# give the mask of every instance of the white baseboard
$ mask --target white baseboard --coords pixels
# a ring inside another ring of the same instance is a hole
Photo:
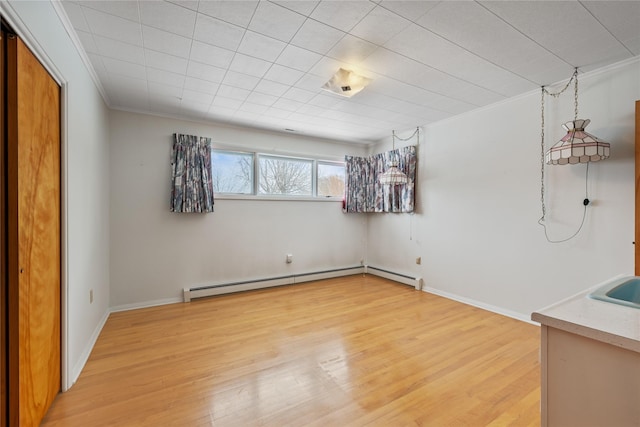
[[[125,304],[116,306],[110,308],[111,313],[123,311],[127,311],[132,310],[157,306],[170,304],[182,302],[182,298],[176,297],[170,298],[162,299],[147,301],[136,303]]]
[[[99,336],[110,314],[110,310],[107,310],[92,334],[89,341],[86,345],[77,363],[73,366],[71,371],[71,375],[69,379],[70,383],[64,385],[67,387],[62,391],[67,391],[76,382],[85,366]]]
[[[528,316],[521,313],[503,309],[503,308],[484,303],[473,299],[462,297],[458,295],[450,293],[433,288],[423,286],[423,291],[429,293],[469,305],[488,311],[508,317],[538,326],[539,326],[539,323],[532,321]]]

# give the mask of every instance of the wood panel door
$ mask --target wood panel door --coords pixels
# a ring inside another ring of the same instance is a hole
[[[60,253],[60,88],[46,70],[17,36],[8,37],[6,62],[7,78],[7,175],[8,299],[8,337],[9,341],[8,400],[10,426],[38,426],[60,389],[61,362],[60,357],[60,284],[61,280]]]
[[[635,106],[635,243],[635,275],[640,277],[640,100],[637,100]]]
[[[8,422],[7,411],[7,350],[6,335],[7,331],[6,316],[7,305],[6,282],[6,256],[7,250],[5,230],[6,230],[5,177],[6,128],[5,123],[5,105],[6,84],[4,71],[6,35],[3,26],[0,35],[0,143],[0,203],[3,207],[0,210],[0,427],[6,427]]]

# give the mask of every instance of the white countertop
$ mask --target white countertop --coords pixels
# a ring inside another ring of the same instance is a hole
[[[640,309],[588,298],[587,294],[605,284],[603,283],[587,290],[533,313],[531,319],[542,324],[593,339],[640,353]]]

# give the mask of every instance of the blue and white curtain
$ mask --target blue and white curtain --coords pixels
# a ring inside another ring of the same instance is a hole
[[[174,134],[174,140],[171,158],[172,181],[170,210],[174,212],[203,213],[213,212],[214,198],[212,178],[211,153],[211,139],[192,135]]]
[[[417,159],[415,146],[406,147],[368,157],[345,156],[345,194],[344,211],[356,213],[371,212],[382,212],[409,213],[414,211],[415,199],[415,184]],[[408,176],[408,183],[404,185],[384,185],[379,183],[379,176],[385,172],[391,160],[397,160],[398,168]]]

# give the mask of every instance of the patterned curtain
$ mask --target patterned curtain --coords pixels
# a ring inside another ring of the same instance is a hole
[[[204,213],[213,212],[214,200],[211,163],[211,139],[189,135],[174,134],[174,140],[171,161],[172,176],[171,199],[170,211],[175,212],[187,212]]]
[[[356,213],[371,212],[383,212],[406,213],[413,212],[415,201],[415,184],[417,159],[415,146],[410,146],[368,157],[345,156],[345,194],[344,211]],[[378,179],[385,171],[392,159],[398,161],[398,168],[407,175],[409,182],[404,185],[393,186],[380,184]]]

